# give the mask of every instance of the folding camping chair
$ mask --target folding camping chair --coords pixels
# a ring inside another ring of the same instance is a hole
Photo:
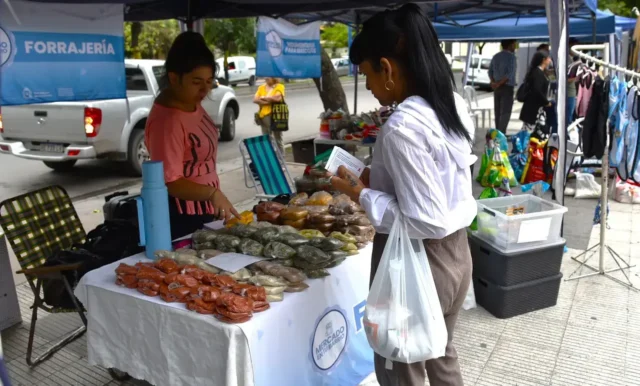
[[[262,135],[255,137],[248,138],[239,143],[239,147],[243,162],[244,178],[246,188],[256,188],[256,198],[272,198],[282,194],[292,194],[294,184],[285,162],[283,154],[281,154],[276,145],[269,135]]]
[[[33,309],[26,358],[27,364],[32,367],[37,365],[48,358],[67,344],[79,337],[86,331],[87,320],[83,309],[74,296],[72,287],[62,272],[76,270],[82,263],[42,267],[46,259],[61,250],[69,248],[84,241],[86,234],[67,192],[61,186],[50,186],[0,202],[0,224],[23,270],[17,272],[25,275],[34,295]],[[51,313],[62,313],[77,312],[84,324],[65,336],[37,358],[31,359],[38,309]],[[67,309],[46,306],[41,295],[43,280],[49,278],[62,279],[66,290],[73,300],[75,309]]]

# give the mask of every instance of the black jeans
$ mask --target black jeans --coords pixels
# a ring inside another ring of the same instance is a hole
[[[504,85],[494,91],[494,101],[495,123],[495,128],[506,135],[507,128],[511,117],[514,99],[514,87],[512,86]]]

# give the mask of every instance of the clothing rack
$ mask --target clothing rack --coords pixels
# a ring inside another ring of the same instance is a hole
[[[635,266],[630,265],[629,260],[625,260],[607,244],[606,237],[608,213],[608,205],[609,155],[609,144],[610,140],[609,131],[609,119],[607,119],[606,128],[606,142],[602,159],[602,182],[600,203],[601,207],[600,230],[600,242],[572,259],[581,265],[568,277],[567,281],[572,280],[599,275],[604,276],[626,287],[635,291],[640,291],[631,281],[626,271]],[[571,53],[592,62],[601,65],[606,75],[609,69],[632,77],[640,78],[640,73],[635,72],[619,66],[609,63],[609,53],[606,44],[592,44],[590,45],[576,45],[571,48]],[[604,60],[601,60],[579,51],[582,50],[604,50]],[[609,252],[618,267],[605,270],[605,252]],[[599,262],[598,267],[591,266],[587,262],[595,253],[595,248],[599,248]],[[578,276],[574,276],[583,266],[594,272]],[[622,272],[626,281],[621,280],[611,275],[614,272]],[[589,256],[586,255],[591,252]]]

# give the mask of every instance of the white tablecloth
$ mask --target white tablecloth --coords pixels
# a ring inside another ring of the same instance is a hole
[[[183,303],[164,303],[159,297],[151,298],[136,291],[115,285],[115,269],[120,262],[131,264],[148,260],[141,254],[90,272],[83,277],[75,291],[77,297],[85,305],[88,315],[88,358],[90,364],[117,368],[139,379],[143,379],[157,386],[200,385],[258,386],[309,385],[356,385],[373,371],[373,353],[368,345],[362,324],[369,280],[371,245],[357,255],[349,257],[343,264],[330,270],[331,276],[321,279],[307,280],[310,288],[300,293],[286,293],[283,302],[272,303],[269,310],[257,314],[248,322],[238,325],[224,324],[213,317],[186,310]]]

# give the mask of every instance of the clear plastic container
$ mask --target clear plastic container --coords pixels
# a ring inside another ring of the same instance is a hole
[[[500,249],[506,252],[510,252],[544,246],[557,243],[561,240],[561,227],[563,216],[567,211],[566,207],[547,201],[532,195],[525,194],[506,197],[477,200],[478,212],[477,221],[478,227],[477,236]]]

